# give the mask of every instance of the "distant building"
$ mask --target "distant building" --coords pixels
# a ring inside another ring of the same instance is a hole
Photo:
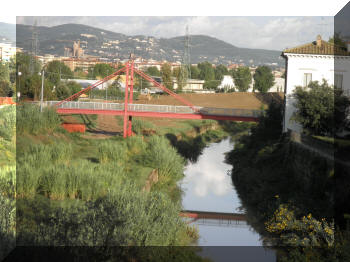
[[[16,55],[17,49],[17,48],[13,46],[9,43],[0,43],[0,61],[2,62],[6,62],[10,61],[11,57],[14,57]]]
[[[96,64],[105,63],[99,59],[95,58],[62,58],[61,61],[73,71],[73,73],[76,68],[81,68],[83,71],[87,72],[89,68],[94,67]]]
[[[187,79],[187,82],[185,86],[183,86],[182,91],[185,92],[190,92],[203,91],[203,86],[205,81],[204,80],[192,79]],[[173,89],[176,90],[178,89],[178,84],[176,78],[173,78]]]
[[[80,45],[80,40],[76,41],[73,42],[73,46],[71,47],[65,47],[64,50],[64,56],[67,57],[72,57],[79,58],[84,56],[84,51]]]
[[[347,49],[347,50],[323,40],[319,35],[316,40],[316,41],[293,48],[290,48],[283,51],[282,55],[285,59],[286,63],[285,96],[285,105],[283,127],[283,131],[286,132],[290,130],[301,133],[302,127],[298,123],[291,121],[291,117],[296,110],[294,106],[295,101],[292,96],[296,86],[302,86],[306,87],[311,81],[317,81],[322,82],[323,78],[330,84],[343,89],[345,94],[350,95],[350,54],[349,43]]]
[[[285,80],[284,78],[280,77],[275,77],[274,84],[268,91],[269,92],[284,92]]]

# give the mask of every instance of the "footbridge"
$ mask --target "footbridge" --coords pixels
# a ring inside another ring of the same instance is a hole
[[[257,121],[261,114],[260,110],[225,108],[218,108],[193,106],[193,108],[186,106],[160,105],[143,104],[127,104],[128,116],[147,117],[174,118],[183,119],[207,119],[222,120],[241,121],[250,122]],[[57,112],[61,114],[94,114],[117,115],[124,115],[125,103],[88,102],[72,101],[66,102],[58,105],[59,101],[45,101],[42,106],[53,106],[57,108]]]
[[[202,211],[188,210],[185,210],[181,211],[180,216],[186,218],[188,223],[191,223],[196,222],[196,224],[202,225],[213,226],[236,227],[248,227],[245,214],[237,213],[230,213],[216,212]]]
[[[226,120],[239,121],[256,122],[261,114],[261,110],[253,110],[229,108],[209,108],[196,106],[179,95],[161,84],[148,75],[134,67],[134,60],[131,58],[122,68],[110,75],[100,80],[88,87],[80,91],[61,101],[51,101],[45,102],[45,105],[55,107],[58,113],[63,114],[96,114],[119,115],[124,116],[124,121],[123,134],[124,138],[132,135],[132,119],[134,116],[141,117],[154,117],[169,118],[192,119],[203,119]],[[83,102],[75,101],[83,94],[121,74],[125,74],[125,96],[124,103]],[[133,100],[134,76],[135,72],[140,77],[151,83],[155,87],[160,89],[185,105],[183,106],[157,105],[135,104]]]

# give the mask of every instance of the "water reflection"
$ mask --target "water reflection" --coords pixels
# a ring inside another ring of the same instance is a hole
[[[241,203],[237,195],[230,176],[228,175],[228,171],[232,169],[232,166],[224,163],[225,157],[225,153],[233,149],[233,144],[228,138],[218,143],[214,143],[204,149],[202,155],[200,155],[196,163],[189,163],[185,171],[185,177],[181,183],[181,187],[185,193],[182,200],[183,208],[187,210],[209,211],[218,212],[238,213]],[[200,238],[198,244],[201,246],[261,246],[259,235],[248,226],[242,227],[228,227],[208,225],[202,225],[195,223],[199,230]]]

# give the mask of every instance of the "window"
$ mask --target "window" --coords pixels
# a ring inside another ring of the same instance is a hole
[[[338,88],[342,88],[343,86],[343,75],[341,74],[335,74],[334,79],[334,86]]]
[[[312,80],[312,73],[304,73],[303,84],[304,87],[307,87]]]

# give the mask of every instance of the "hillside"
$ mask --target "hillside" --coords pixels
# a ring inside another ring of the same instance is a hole
[[[184,46],[184,36],[169,38],[158,38],[142,35],[130,36],[84,25],[76,24],[66,24],[52,27],[45,27],[41,26],[37,27],[39,46],[39,55],[45,54],[64,55],[64,47],[71,47],[74,41],[79,39],[87,55],[94,55],[110,59],[123,59],[128,58],[130,52],[134,52],[136,56],[140,56],[146,59],[164,60],[173,61],[180,61],[183,54]],[[201,35],[191,35],[191,52],[190,50],[191,63],[196,63],[206,61],[218,64],[243,63],[250,65],[269,64],[276,63],[280,66],[284,65],[283,61],[280,57],[280,51],[276,51],[257,49],[239,48],[223,41],[209,36]],[[17,46],[29,51],[30,47],[30,40],[32,33],[32,26],[17,24]]]
[[[0,40],[6,39],[6,41],[15,42],[16,40],[16,25],[12,24],[8,24],[6,23],[0,22]]]

